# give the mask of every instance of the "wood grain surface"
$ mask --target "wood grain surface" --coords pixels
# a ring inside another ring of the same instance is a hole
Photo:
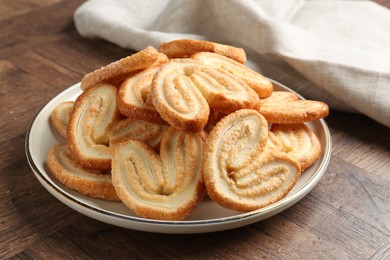
[[[28,166],[24,147],[26,131],[39,109],[61,91],[79,81],[84,74],[133,52],[101,40],[91,40],[83,38],[76,32],[72,18],[74,11],[84,1],[76,0],[0,0],[0,230],[0,258],[29,259],[56,259],[61,258],[84,259],[177,259],[206,258],[229,259],[390,259],[390,129],[383,126],[364,116],[333,111],[326,120],[331,131],[333,146],[333,153],[328,169],[319,183],[307,196],[287,210],[273,217],[249,226],[233,230],[206,234],[186,235],[174,235],[147,233],[120,228],[103,223],[82,215],[59,202],[42,187]],[[390,7],[390,1],[376,1],[385,6]]]

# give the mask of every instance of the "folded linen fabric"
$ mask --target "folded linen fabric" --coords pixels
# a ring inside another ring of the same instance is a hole
[[[390,127],[390,10],[370,1],[352,1],[332,0],[328,1],[282,0],[198,0],[186,1],[164,0],[131,0],[88,0],[75,11],[74,18],[77,30],[83,36],[91,38],[101,38],[125,48],[140,50],[149,45],[157,47],[163,42],[183,38],[201,39],[234,45],[245,49],[248,55],[247,65],[293,89],[307,98],[324,101],[333,109],[351,112],[360,112],[389,127]]]

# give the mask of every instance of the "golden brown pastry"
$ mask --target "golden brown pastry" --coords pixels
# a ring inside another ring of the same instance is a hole
[[[63,102],[56,106],[54,110],[52,111],[50,119],[53,126],[56,130],[62,137],[66,138],[66,134],[68,122],[69,122],[70,116],[73,110],[74,103],[73,101],[69,101],[67,102]]]
[[[227,113],[244,108],[251,108],[258,109],[260,101],[255,92],[247,86],[228,74],[212,69],[193,59],[175,59],[164,64],[157,72],[153,80],[151,96],[154,106],[164,120],[176,128],[185,131],[200,132],[204,127],[208,120],[210,108]]]
[[[193,54],[199,52],[214,52],[230,58],[240,63],[245,63],[246,59],[246,55],[245,51],[241,48],[234,47],[229,45],[225,45],[213,42],[199,40],[185,39],[180,39],[168,42],[162,43],[159,48],[159,51],[166,54],[170,58],[189,58]]]
[[[166,220],[183,220],[197,207],[206,191],[212,200],[224,207],[239,211],[252,211],[274,203],[286,196],[297,181],[302,171],[314,163],[321,154],[320,143],[314,132],[301,122],[316,120],[328,115],[329,109],[326,104],[318,101],[300,100],[297,94],[285,91],[274,91],[270,80],[243,65],[247,56],[242,49],[211,42],[185,39],[165,43],[160,46],[161,53],[151,47],[101,68],[84,76],[81,83],[82,93],[73,104],[62,104],[55,108],[51,116],[53,127],[67,138],[67,143],[55,146],[49,152],[47,164],[50,171],[64,185],[89,196],[111,200],[120,200],[137,215],[146,218]],[[272,123],[270,130],[267,123]]]
[[[112,167],[113,184],[122,202],[127,206],[136,214],[142,217],[155,219],[168,220],[181,220],[187,217],[200,202],[204,194],[204,185],[201,178],[203,146],[203,139],[202,134],[187,134],[170,128],[165,134],[162,140],[159,155],[145,143],[136,140],[132,140],[115,146]]]
[[[203,170],[203,176],[208,195],[216,202],[222,206],[233,210],[242,211],[251,211],[271,204],[286,196],[295,184],[299,177],[301,172],[299,163],[286,153],[276,152],[272,152],[268,150],[264,150],[268,137],[268,128],[267,121],[257,111],[253,110],[244,109],[235,112],[224,117],[212,130],[207,138],[205,150],[205,162]]]
[[[266,147],[271,150],[275,150],[285,152],[287,153],[299,161],[302,171],[311,166],[319,157],[321,152],[321,148],[320,143],[316,135],[309,127],[304,124],[273,124],[271,128],[271,132],[269,134],[269,138]]]
[[[298,95],[296,93],[287,91],[273,91],[271,95],[272,96],[266,97],[268,98],[263,98],[260,100],[261,104],[268,102],[282,102],[290,100],[298,100],[300,99]]]
[[[318,101],[310,100],[286,100],[284,101],[270,101],[262,102],[259,112],[266,118],[268,122],[285,124],[302,123],[317,120],[326,117],[329,113],[329,109],[326,103]]]
[[[70,150],[72,155],[79,164],[90,169],[103,170],[109,170],[111,167],[111,162],[112,152],[109,146],[109,133],[112,127],[120,120],[121,116],[117,108],[116,102],[117,98],[117,88],[109,84],[101,84],[88,89],[79,96],[75,102],[73,112],[70,118],[67,131],[67,138]]]
[[[163,124],[167,124],[161,117],[153,105],[151,101],[148,100],[151,89],[152,81],[155,74],[160,67],[161,66],[154,66],[149,68],[126,79],[121,85],[118,92],[118,108],[121,113],[133,119],[143,120],[154,123]]]
[[[192,54],[192,58],[198,60],[207,65],[215,69],[218,69],[235,76],[242,80],[256,92],[260,98],[264,98],[270,96],[273,91],[273,86],[271,81],[262,75],[240,63],[236,61],[219,54],[215,53],[205,52],[200,52],[193,55]]]
[[[110,146],[115,145],[119,143],[127,141],[130,139],[138,140],[144,142],[148,144],[154,148],[158,148],[160,144],[162,138],[164,134],[168,128],[168,126],[149,122],[141,120],[135,120],[131,118],[127,118],[120,121],[112,128],[109,134]]]
[[[149,47],[134,54],[111,63],[106,66],[100,68],[84,76],[81,81],[81,89],[85,91],[87,89],[94,86],[99,83],[110,83],[114,85],[118,85],[126,78],[134,73],[138,72],[141,70],[145,69],[154,64],[157,65],[156,63],[164,62],[168,59],[164,54],[160,53],[153,47],[149,46]]]
[[[48,154],[47,165],[51,173],[64,185],[69,188],[77,191],[80,193],[91,197],[114,201],[120,201],[113,186],[110,174],[105,174],[101,172],[92,170],[88,170],[82,167],[74,161],[66,144],[58,144],[53,147]]]

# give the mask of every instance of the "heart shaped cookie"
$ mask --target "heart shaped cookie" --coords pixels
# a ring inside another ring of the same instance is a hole
[[[260,98],[264,98],[270,96],[273,90],[273,86],[271,81],[262,75],[253,70],[246,66],[234,60],[224,56],[216,53],[206,52],[200,52],[191,56],[193,59],[198,60],[210,67],[216,69],[220,70],[233,75],[239,78],[243,81],[249,86],[257,93]]]
[[[117,108],[117,88],[109,84],[101,84],[88,89],[79,96],[75,102],[73,111],[68,124],[67,133],[67,137],[69,148],[73,156],[78,163],[83,166],[91,169],[102,170],[109,170],[111,167],[111,161],[112,153],[109,144],[109,133],[112,127],[120,120],[121,116]]]
[[[230,45],[226,45],[218,43],[207,41],[188,39],[180,39],[167,42],[160,44],[159,51],[165,54],[170,58],[189,58],[193,54],[200,52],[214,52],[230,58],[240,63],[245,63],[246,59],[246,53],[242,48],[238,48]]]
[[[167,220],[183,220],[199,204],[204,195],[204,185],[201,177],[203,148],[204,139],[203,134],[190,134],[178,131],[171,127],[165,134],[162,140],[160,148],[160,156],[145,143],[135,140],[130,140],[114,147],[114,152],[112,164],[112,170],[113,184],[122,202],[136,214],[143,217],[147,218]]]
[[[211,108],[221,112],[229,113],[239,109],[248,108],[259,108],[260,101],[255,92],[244,83],[231,75],[212,69],[193,59],[175,59],[164,64],[157,72],[153,80],[151,94],[153,103],[160,116],[172,126],[183,131],[187,131],[198,132],[202,131],[207,122]]]
[[[321,148],[320,143],[317,137],[313,131],[307,126],[302,123],[300,124],[272,124],[271,130],[269,134],[269,138],[267,144],[267,148],[271,150],[277,151],[281,151],[285,152],[289,154],[293,157],[297,159],[301,166],[302,171],[311,166],[319,157],[321,152]]]
[[[271,204],[283,198],[292,188],[300,176],[301,171],[299,163],[286,153],[278,152],[272,152],[265,149],[268,138],[268,128],[267,121],[257,111],[253,110],[243,109],[228,115],[221,120],[211,131],[207,139],[205,150],[205,163],[203,169],[203,176],[208,195],[216,202],[222,206],[233,210],[242,211],[251,211]]]
[[[154,66],[147,69],[128,78],[120,85],[118,93],[118,108],[121,113],[133,119],[145,120],[149,122],[163,124],[167,124],[161,117],[160,115],[153,105],[150,99],[149,95],[151,91],[151,87],[153,78],[160,66]]]

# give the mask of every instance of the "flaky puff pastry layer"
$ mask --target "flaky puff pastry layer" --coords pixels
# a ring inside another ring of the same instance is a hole
[[[198,132],[202,131],[207,122],[211,108],[217,111],[228,113],[245,108],[251,108],[258,109],[260,104],[260,100],[254,91],[238,79],[228,74],[212,69],[193,59],[174,59],[164,64],[157,72],[153,80],[151,96],[154,106],[164,120],[177,129],[184,131]]]
[[[277,101],[267,100],[262,102],[259,112],[266,118],[268,122],[272,123],[291,124],[301,123],[313,121],[326,117],[329,113],[329,108],[327,104],[323,102],[311,100],[279,100]]]
[[[136,120],[131,118],[127,118],[120,121],[110,130],[109,134],[110,146],[112,146],[128,140],[133,139],[141,141],[146,143],[155,149],[159,148],[162,138],[167,130],[169,126],[149,122],[141,120]]]
[[[88,89],[79,96],[75,102],[73,111],[68,124],[67,133],[67,138],[70,150],[72,155],[79,164],[90,169],[101,170],[109,170],[111,167],[112,152],[109,146],[109,133],[111,128],[122,118],[117,108],[117,88],[109,84],[101,84]]]
[[[118,85],[126,78],[132,74],[138,72],[147,68],[152,65],[156,65],[164,62],[168,59],[165,55],[159,52],[154,48],[150,46],[136,53],[109,64],[85,75],[81,81],[81,89],[85,91],[86,90],[100,83],[109,83],[114,85]]]
[[[246,53],[242,48],[238,48],[230,45],[226,45],[218,43],[207,41],[187,39],[181,39],[163,43],[159,46],[159,51],[166,54],[170,58],[188,58],[193,54],[199,52],[214,52],[230,58],[240,63],[245,63],[246,59]]]
[[[281,102],[294,100],[298,100],[300,99],[298,95],[296,93],[288,91],[273,91],[271,95],[269,97],[265,98],[263,98],[260,100],[261,104],[263,104],[269,102]]]
[[[67,145],[65,144],[60,144],[53,146],[48,155],[47,165],[51,173],[63,184],[69,188],[91,197],[114,201],[120,201],[113,186],[111,176],[109,173],[107,174],[97,171],[85,169],[76,162],[72,157]]]
[[[292,157],[285,153],[264,150],[268,139],[268,128],[267,121],[257,111],[244,109],[235,112],[224,117],[212,130],[207,138],[205,152],[205,162],[203,170],[203,176],[208,195],[216,202],[222,206],[230,209],[244,212],[254,210],[271,204],[281,199],[292,189],[299,177],[301,172],[299,164]]]
[[[316,135],[309,127],[304,124],[273,124],[270,131],[269,136],[268,142],[266,147],[271,150],[285,152],[298,160],[301,166],[302,171],[311,166],[319,157],[321,152],[321,148],[320,143]]]
[[[143,142],[132,140],[115,146],[112,167],[113,184],[122,202],[130,208],[137,215],[147,218],[165,220],[181,220],[191,213],[195,207],[199,204],[204,194],[204,185],[201,176],[203,147],[204,139],[203,134],[187,134],[170,128],[163,137],[160,149],[160,155]]]
[[[130,118],[144,120],[149,122],[163,124],[167,124],[161,117],[160,115],[153,105],[149,95],[150,95],[153,78],[160,66],[154,66],[147,69],[128,78],[120,85],[118,93],[118,108],[120,112]]]
[[[74,103],[73,101],[66,101],[68,102],[63,102],[56,106],[54,110],[52,112],[50,118],[52,125],[57,132],[63,137],[66,138],[67,126],[70,119],[71,114],[72,114]]]
[[[289,124],[297,124],[320,119],[327,116],[329,113],[329,109],[327,104],[319,101],[307,100],[300,100],[299,96],[295,93],[286,91],[274,91],[271,96],[261,99],[260,113],[266,118],[268,122],[272,123]]]
[[[260,98],[264,98],[270,96],[273,91],[273,85],[271,81],[262,75],[253,70],[246,66],[234,60],[224,56],[216,53],[206,52],[200,52],[191,56],[193,59],[198,60],[207,65],[215,69],[221,70],[225,72],[233,75],[239,78],[247,84],[257,93]]]

